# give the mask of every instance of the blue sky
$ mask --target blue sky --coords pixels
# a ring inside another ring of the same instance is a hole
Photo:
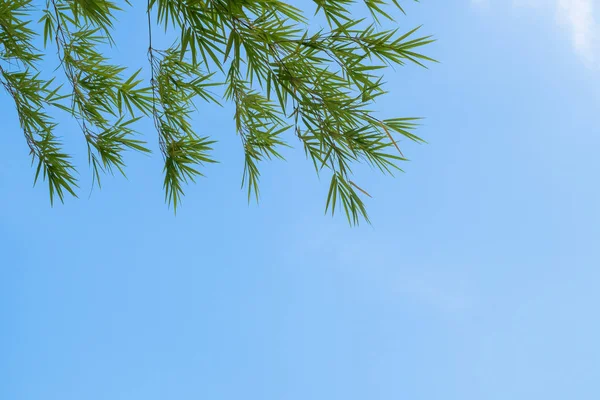
[[[600,81],[600,2],[595,0],[463,1],[455,2],[426,1],[406,7],[410,15],[399,22],[407,30],[419,24],[439,39],[428,52],[442,62],[428,70],[406,67],[386,74],[392,93],[377,104],[382,116],[427,116],[419,132],[428,145],[402,144],[410,161],[396,180],[363,170],[358,179],[375,197],[367,202],[373,224],[350,229],[342,217],[323,216],[327,180],[318,181],[300,149],[286,151],[287,161],[263,164],[261,204],[249,206],[239,186],[242,172],[241,146],[233,131],[230,109],[202,108],[193,124],[219,140],[214,153],[221,163],[207,168],[207,177],[189,189],[176,218],[163,203],[160,157],[129,156],[128,179],[107,177],[102,190],[88,195],[90,185],[83,144],[74,126],[64,121],[66,138],[80,165],[82,197],[50,208],[44,185],[32,188],[33,173],[14,111],[5,94],[0,95],[3,129],[0,177],[0,398],[17,400],[126,399],[412,399],[597,399],[600,395],[600,322],[598,315],[600,272],[599,149]],[[113,58],[137,66],[145,65],[144,11],[138,6],[117,26],[120,45]],[[150,141],[153,134],[151,124],[141,125]]]

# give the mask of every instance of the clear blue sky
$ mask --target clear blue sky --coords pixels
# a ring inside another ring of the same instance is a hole
[[[128,178],[106,179],[103,189],[88,196],[90,182],[82,137],[68,122],[62,134],[79,161],[82,185],[81,198],[50,208],[45,186],[32,188],[33,172],[13,108],[4,92],[0,96],[2,123],[0,170],[0,400],[296,399],[301,400],[423,399],[466,400],[596,399],[600,397],[600,290],[600,200],[599,179],[600,53],[595,39],[600,35],[600,1],[477,1],[442,2],[429,1],[408,5],[409,16],[400,20],[405,30],[424,22],[424,31],[439,38],[428,53],[443,62],[427,71],[407,66],[385,75],[393,93],[377,104],[382,116],[427,116],[420,133],[428,145],[405,145],[406,173],[392,179],[362,170],[359,180],[376,198],[367,202],[374,225],[351,229],[342,217],[323,216],[327,182],[318,180],[300,149],[285,151],[289,161],[263,164],[262,203],[249,206],[239,186],[242,172],[241,146],[233,131],[230,109],[202,108],[195,121],[198,130],[219,139],[215,154],[222,162],[206,169],[207,177],[191,188],[176,218],[163,203],[160,156],[129,156]],[[146,47],[143,9],[139,6],[118,24],[116,59],[143,67]],[[141,126],[152,141],[151,123]]]

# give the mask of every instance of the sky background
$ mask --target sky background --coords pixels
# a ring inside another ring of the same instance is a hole
[[[396,180],[362,169],[357,179],[375,198],[367,201],[373,225],[349,228],[343,216],[323,216],[328,181],[317,178],[300,148],[285,151],[288,161],[263,164],[261,203],[248,205],[240,184],[243,165],[241,145],[233,130],[230,108],[205,107],[193,121],[198,130],[219,139],[214,154],[222,163],[206,168],[207,178],[190,187],[176,218],[163,202],[160,156],[129,155],[128,178],[106,178],[102,190],[88,195],[91,184],[82,136],[65,120],[63,134],[81,170],[81,198],[50,208],[46,186],[32,187],[34,173],[12,104],[4,92],[0,96],[2,128],[0,167],[0,399],[23,400],[287,399],[291,400],[418,399],[596,399],[600,397],[600,290],[599,128],[600,102],[600,0],[460,1],[410,3],[399,25],[406,30],[420,24],[439,39],[426,52],[442,62],[426,70],[408,66],[385,74],[392,93],[376,105],[382,116],[427,116],[419,132],[428,145],[401,144],[410,161]],[[143,8],[138,5],[119,23],[114,59],[138,67],[145,65],[146,41]],[[152,142],[153,127],[148,122],[140,127]]]

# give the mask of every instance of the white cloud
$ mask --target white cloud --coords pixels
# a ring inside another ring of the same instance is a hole
[[[571,40],[575,50],[583,59],[587,64],[591,65],[596,63],[598,55],[598,51],[597,37],[599,32],[599,28],[594,18],[594,7],[593,0],[557,0],[557,11],[560,22],[567,27],[571,36]]]
[[[545,11],[549,9],[556,14],[559,26],[563,28],[570,37],[574,50],[588,66],[596,66],[600,65],[600,45],[599,41],[600,33],[600,26],[595,18],[599,0],[512,0],[513,7],[530,8]],[[489,2],[495,0],[471,0],[471,3],[480,6],[489,6]]]

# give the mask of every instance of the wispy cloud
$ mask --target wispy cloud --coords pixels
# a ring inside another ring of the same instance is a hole
[[[598,5],[598,0],[513,0],[511,4],[515,7],[537,9],[543,11],[550,11],[555,13],[557,17],[558,25],[563,28],[570,37],[574,50],[587,66],[596,66],[600,65],[600,45],[599,41],[600,33],[600,25],[596,20],[596,9]],[[478,6],[488,6],[495,0],[471,0],[471,3]]]
[[[572,43],[576,52],[580,55],[587,64],[591,65],[596,64],[598,55],[598,47],[597,38],[599,31],[598,26],[594,18],[594,7],[593,0],[557,0],[557,9],[559,20],[562,24],[566,26],[570,32]]]

